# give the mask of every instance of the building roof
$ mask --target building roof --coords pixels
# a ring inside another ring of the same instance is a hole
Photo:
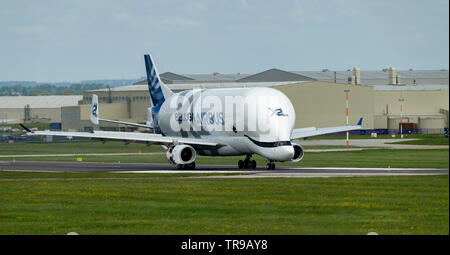
[[[65,106],[73,106],[78,105],[78,101],[82,100],[84,96],[78,95],[72,95],[68,96],[0,96],[0,108],[24,108],[27,104],[31,108],[57,108]]]
[[[244,74],[240,73],[234,74],[222,74],[218,73],[210,74],[185,74],[181,75],[168,72],[161,75],[162,80],[167,84],[200,83],[259,82],[299,81],[311,81],[315,80],[322,81],[334,82],[334,71],[326,69],[322,71],[286,71],[274,68],[255,74]],[[449,83],[449,70],[397,70],[400,84],[426,86],[443,85],[448,87]],[[380,85],[389,85],[388,70],[360,70],[360,80],[362,85],[369,85],[373,86]],[[354,75],[350,69],[346,71],[336,71],[336,81],[339,83],[348,83],[348,78]],[[147,80],[143,80],[134,84],[138,85],[143,85],[147,84]]]
[[[217,73],[218,72],[211,74],[186,74],[186,76],[188,76],[198,81],[211,82],[233,82],[245,77],[249,76],[249,74],[238,73],[234,74],[227,74]]]
[[[222,88],[245,87],[272,87],[293,84],[306,82],[304,81],[288,81],[286,82],[227,82],[219,83],[221,82],[203,83],[192,83],[170,84],[166,84],[170,89],[176,92],[196,88]],[[374,91],[426,91],[445,90],[449,89],[448,85],[419,85],[415,86],[407,85],[376,85],[371,87],[373,87]],[[136,91],[148,91],[148,87],[145,83],[145,85],[131,85],[119,87],[111,88],[110,90],[113,92]],[[96,89],[98,90],[91,90],[88,92],[106,92],[110,89]],[[344,83],[337,83],[342,85]]]
[[[245,87],[270,87],[286,85],[296,83],[300,83],[297,81],[289,81],[285,82],[227,82],[219,83],[221,82],[201,83],[193,83],[171,84],[166,84],[171,90],[178,91],[196,88],[222,88]],[[130,85],[126,86],[111,88],[111,92],[130,91],[148,91],[148,85]],[[102,91],[104,92],[110,89],[98,89],[89,91],[92,92]]]
[[[274,68],[262,72],[248,76],[238,80],[236,81],[241,82],[262,82],[267,81],[271,82],[290,81],[311,81],[316,80],[316,79],[308,77],[304,75],[298,74],[291,72],[289,72]]]
[[[221,82],[219,83],[228,82],[234,82],[239,79],[246,77],[249,74],[243,74],[239,73],[235,74],[222,74],[218,73],[210,74],[185,74],[181,75],[169,72],[164,73],[160,75],[160,76],[164,83],[168,84],[181,83],[206,83]],[[147,84],[147,80],[141,80],[133,84],[136,85],[142,85]]]
[[[398,75],[400,84],[413,85],[449,85],[449,70],[397,70],[397,75]],[[389,75],[388,71],[379,70],[361,70],[360,75],[361,85],[388,85],[389,81],[388,82]],[[291,71],[294,73],[304,75],[322,81],[327,81],[334,82],[334,70],[325,70],[323,71]],[[354,75],[350,69],[346,71],[336,71],[336,81],[340,83],[348,83],[348,78]]]
[[[194,80],[194,79],[181,75],[170,72],[166,72],[160,75],[160,76],[163,80],[174,81],[190,81]],[[170,83],[169,81],[168,83]]]

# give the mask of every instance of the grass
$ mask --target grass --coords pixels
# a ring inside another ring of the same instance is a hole
[[[434,149],[430,150],[422,149],[369,149],[371,150],[353,151],[330,152],[316,153],[309,153],[305,154],[304,159],[300,161],[300,165],[309,166],[326,166],[349,167],[375,167],[412,168],[449,168],[449,149]],[[294,163],[286,163],[288,166]]]
[[[395,234],[449,234],[449,176],[336,178],[220,179],[159,178],[154,179],[108,180],[103,179],[77,180],[41,180],[28,176],[33,181],[15,180],[1,181],[0,192],[0,234],[65,234],[73,231],[82,234],[193,234],[363,234],[374,232],[384,235]],[[15,173],[14,178],[20,178],[27,173]]]
[[[394,142],[391,144],[399,144],[418,145],[449,145],[449,138],[446,138],[442,135],[432,134],[434,135],[414,135],[413,137],[409,136],[405,137],[408,138],[418,138],[419,140],[408,141]]]
[[[445,138],[443,134],[404,134],[404,139],[413,138],[421,140],[414,141],[396,142],[397,143],[413,144],[422,145],[449,145],[449,139]],[[400,135],[393,137],[390,135],[379,135],[375,138],[374,138],[369,135],[350,135],[350,139],[400,139]],[[308,140],[326,140],[330,139],[337,140],[342,140],[346,139],[345,135],[325,135],[321,136],[317,136],[308,138]]]
[[[89,179],[133,179],[160,178],[183,177],[213,176],[241,175],[236,173],[176,173],[172,174],[162,173],[135,173],[137,174],[130,173],[120,173],[82,172],[78,173],[68,172],[38,172],[16,171],[4,171],[0,170],[0,180],[16,180],[20,179],[32,181],[33,180],[56,180]]]
[[[449,168],[449,149],[416,149],[412,150],[404,149],[369,149],[371,150],[353,151],[347,151],[311,153],[305,153],[304,159],[299,162],[289,162],[277,163],[278,166],[288,165],[291,166],[309,166],[324,167],[328,166],[347,167],[360,167],[425,168]],[[138,163],[167,163],[166,157],[163,153],[155,155],[128,155],[124,156],[120,155],[108,156],[82,156],[83,162]],[[196,160],[196,165],[237,165],[237,161],[244,158],[242,156],[230,157],[212,157],[198,156]],[[13,161],[11,160],[22,161],[70,161],[74,162],[78,156],[64,157],[59,157],[50,156],[46,157],[12,157],[0,158],[0,160]],[[254,154],[253,158],[257,161],[257,166],[265,166],[266,162],[264,158]]]

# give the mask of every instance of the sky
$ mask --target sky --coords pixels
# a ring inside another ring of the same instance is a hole
[[[22,1],[0,0],[0,81],[14,80],[48,82],[105,79],[132,79],[145,76],[144,54],[151,53],[161,74],[167,71],[182,74],[237,73],[255,73],[275,68],[291,71],[332,70],[345,70],[355,67],[365,70],[379,70],[392,66],[400,70],[415,69],[420,70],[449,68],[449,0],[304,0],[257,1],[249,0],[182,1],[134,0],[58,0]]]

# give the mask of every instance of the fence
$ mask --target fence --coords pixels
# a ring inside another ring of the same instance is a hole
[[[400,135],[400,129],[374,129],[372,130],[357,130],[349,131],[350,135],[370,135],[373,133],[377,133],[377,135],[390,135],[394,134],[396,135]],[[441,129],[403,129],[403,134],[407,135],[408,134],[448,134],[448,128],[443,128]],[[323,135],[324,136],[338,136],[340,135],[345,136],[346,132],[338,132],[340,133],[335,133]]]

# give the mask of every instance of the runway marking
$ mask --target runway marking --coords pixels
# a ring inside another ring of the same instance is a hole
[[[395,171],[415,171],[436,170],[445,170],[447,169],[439,168],[388,168],[367,168],[347,167],[308,167],[304,166],[306,167],[288,167],[291,169],[302,170],[306,169],[317,170],[361,170],[368,171],[366,170],[373,171],[381,171],[379,170],[388,171],[390,170]],[[280,166],[280,170],[282,169]]]
[[[96,180],[94,181],[103,180],[107,181],[114,180],[150,180],[173,179],[184,179],[193,177],[200,178],[204,178],[213,175],[203,175],[179,176],[157,176],[159,175],[154,176],[132,177],[115,177],[114,174],[110,174],[111,177],[52,177],[54,178],[49,177],[39,178],[41,177],[19,178],[3,178],[5,179],[0,178],[0,182],[7,182],[24,181],[28,182],[39,181],[89,181]],[[0,171],[11,172],[32,172],[29,170],[0,170]],[[48,171],[31,171],[38,173],[60,173],[62,172]],[[223,176],[221,175],[214,175],[217,176]],[[212,172],[206,172],[210,174]],[[116,171],[112,173],[117,173]],[[232,175],[227,175],[230,176]]]
[[[91,153],[71,154],[36,154],[22,155],[24,154],[18,155],[0,155],[0,158],[8,158],[12,157],[16,158],[35,157],[61,157],[82,156],[120,156],[141,155],[161,155],[166,153],[160,152],[153,152],[151,153]]]
[[[111,171],[111,173],[290,173],[286,171],[297,170],[338,170],[361,171],[441,171],[449,169],[435,168],[365,168],[343,167],[293,167],[285,166],[275,170],[153,170],[119,171]],[[228,166],[217,165],[220,167],[226,167]],[[231,168],[234,166],[230,166]]]
[[[425,175],[441,175],[448,174],[448,170],[444,169],[439,169],[429,168],[427,169],[411,168],[346,168],[335,167],[329,168],[325,167],[305,168],[291,168],[288,170],[266,170],[236,171],[230,170],[186,170],[182,171],[178,170],[165,170],[143,171],[113,171],[110,173],[159,173],[163,174],[178,173],[242,173],[242,175],[218,176],[201,176],[187,177],[190,178],[230,178],[234,179],[239,178],[312,178],[353,177],[376,176],[402,176]],[[304,170],[309,172],[290,172],[290,170]],[[322,170],[323,172],[311,173],[310,170]],[[325,172],[326,171],[338,171],[341,170],[344,172]]]
[[[178,170],[174,167],[166,164],[136,163],[100,163],[78,162],[18,162],[0,162],[0,169],[12,171],[37,172],[62,172],[85,173],[96,172],[111,173],[111,177],[115,178],[114,173],[118,174],[122,173],[145,174],[196,174],[196,178],[289,178],[336,177],[391,176],[430,175],[449,175],[449,168],[393,168],[385,167],[381,168],[365,167],[318,167],[296,166],[280,166],[275,170],[267,170],[262,167],[255,169],[238,169],[233,165],[202,165],[194,170]],[[222,174],[221,176],[213,177],[204,177],[208,174]],[[227,175],[223,176],[223,174],[236,174],[234,175]]]
[[[357,173],[353,174],[345,173],[335,173],[331,174],[321,173],[316,174],[306,173],[305,174],[301,173],[297,173],[285,175],[281,174],[267,175],[256,173],[257,174],[241,175],[232,175],[228,176],[224,175],[220,176],[195,176],[187,177],[185,178],[199,179],[197,178],[205,179],[209,179],[224,178],[228,179],[251,178],[326,178],[359,177],[367,177],[388,176],[419,176],[440,175],[444,175],[437,173]]]
[[[108,173],[144,173],[142,174],[149,173],[162,173],[166,174],[177,173],[262,173],[266,171],[248,171],[220,170],[147,170],[149,171],[144,170],[142,171],[111,171]]]

